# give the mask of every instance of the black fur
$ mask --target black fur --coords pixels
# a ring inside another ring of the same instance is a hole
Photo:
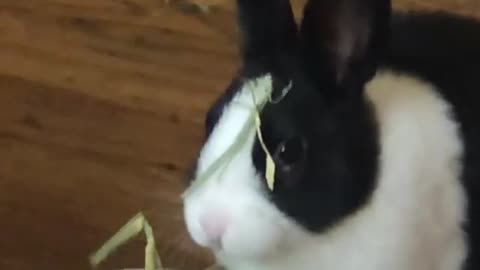
[[[294,153],[300,156],[298,161],[282,166],[281,155],[274,155],[277,166],[275,191],[269,193],[271,199],[279,208],[309,230],[319,232],[326,229],[364,205],[375,186],[379,148],[375,121],[371,109],[362,97],[363,84],[372,77],[383,52],[380,48],[387,42],[390,5],[388,1],[369,0],[360,5],[354,0],[345,1],[346,5],[341,5],[339,1],[311,1],[305,10],[305,19],[299,32],[294,21],[289,2],[285,0],[266,0],[258,1],[238,0],[238,8],[243,37],[242,52],[244,59],[242,69],[232,85],[238,86],[239,82],[260,76],[268,72],[274,77],[274,96],[292,80],[294,89],[279,104],[268,104],[262,112],[262,132],[270,153],[277,153],[283,143],[291,142],[282,157],[292,160]],[[224,96],[219,99],[208,113],[207,132],[211,129],[223,106],[231,100],[234,87],[229,87]],[[265,154],[257,139],[252,155],[253,160],[260,174],[265,171]],[[357,41],[348,51],[337,52],[337,47],[343,46],[351,38]],[[337,17],[353,13],[357,19],[346,23],[337,21]],[[339,36],[336,32],[340,24],[350,36]],[[318,16],[318,10],[333,13],[328,16]],[[351,9],[353,3],[357,9]]]
[[[375,187],[379,150],[377,128],[370,106],[362,96],[365,84],[373,77],[378,68],[387,68],[415,75],[436,85],[443,97],[454,106],[454,117],[459,121],[466,151],[463,162],[464,168],[462,178],[468,194],[468,219],[465,228],[469,241],[469,255],[465,270],[480,269],[480,226],[479,222],[480,166],[480,113],[480,22],[441,13],[432,14],[416,13],[390,13],[390,0],[310,0],[305,9],[304,19],[297,32],[288,0],[237,0],[243,37],[242,50],[244,61],[238,75],[225,93],[212,107],[206,120],[207,138],[224,105],[229,102],[244,80],[271,73],[275,82],[275,94],[291,80],[294,87],[280,103],[267,105],[262,113],[262,131],[268,148],[278,159],[276,184],[274,191],[265,190],[277,207],[312,232],[321,232],[364,206]],[[257,141],[251,156],[261,176],[265,170],[265,154]],[[287,152],[278,155],[279,146],[287,142]],[[340,50],[344,42],[351,42],[352,46],[345,51]],[[281,160],[290,162],[283,167]]]

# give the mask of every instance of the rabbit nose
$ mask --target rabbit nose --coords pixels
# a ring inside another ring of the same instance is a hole
[[[200,221],[200,225],[208,240],[212,245],[219,245],[223,236],[227,230],[229,226],[230,222],[226,215],[222,213],[217,212],[213,212],[203,216]]]

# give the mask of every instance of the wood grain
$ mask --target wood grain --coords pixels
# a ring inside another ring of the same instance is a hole
[[[208,105],[226,85],[237,66],[235,26],[232,5],[220,3],[206,15],[180,1],[165,5],[163,0],[0,0],[0,269],[11,270],[52,269],[89,270],[87,256],[138,211],[143,209],[155,228],[161,254],[168,266],[186,269],[199,269],[210,262],[209,254],[193,245],[185,232],[179,198],[188,169],[201,142],[203,115]],[[448,10],[468,15],[480,15],[480,3],[476,0],[419,0],[396,1],[397,8],[430,8]],[[121,249],[102,269],[142,266],[143,240]],[[297,14],[302,2],[296,0]]]

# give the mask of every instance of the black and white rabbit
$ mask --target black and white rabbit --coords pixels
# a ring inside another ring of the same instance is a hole
[[[185,223],[192,238],[200,245],[211,249],[220,263],[231,270],[480,270],[480,24],[473,20],[440,13],[395,13],[389,0],[311,0],[306,4],[301,24],[297,26],[288,0],[237,0],[239,20],[242,36],[242,67],[225,92],[211,108],[206,118],[206,139],[195,165],[194,176],[201,174],[231,145],[251,112],[244,104],[254,105],[246,86],[250,80],[270,76],[276,96],[284,94],[279,102],[268,102],[261,113],[263,139],[276,165],[274,190],[269,189],[265,178],[266,154],[254,130],[244,138],[246,142],[222,171],[219,179],[208,181],[184,198]]]

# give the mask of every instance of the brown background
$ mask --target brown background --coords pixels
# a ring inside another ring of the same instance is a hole
[[[0,270],[89,269],[87,256],[138,211],[143,209],[155,227],[159,250],[167,265],[187,270],[199,269],[208,262],[204,253],[193,245],[185,233],[178,194],[183,190],[182,179],[199,146],[203,114],[209,103],[226,85],[237,65],[233,10],[231,2],[211,10],[210,15],[204,16],[182,2],[171,0],[172,5],[168,7],[160,0],[0,0]],[[398,0],[395,7],[443,9],[480,17],[480,0]],[[122,249],[102,268],[142,267],[143,238]]]

